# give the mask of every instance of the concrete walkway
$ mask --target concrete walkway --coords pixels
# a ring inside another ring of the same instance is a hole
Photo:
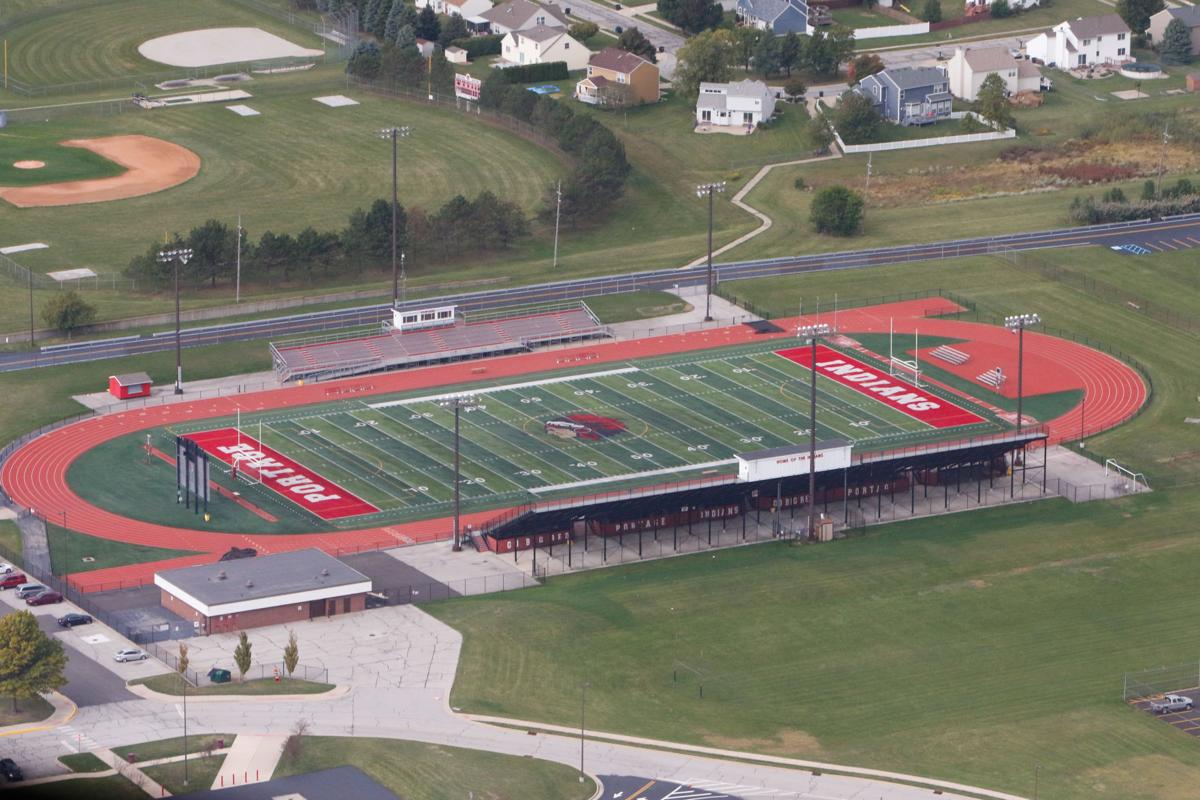
[[[282,754],[282,749],[289,735],[285,734],[239,734],[236,738],[211,786],[213,790],[227,786],[266,781],[270,780]]]

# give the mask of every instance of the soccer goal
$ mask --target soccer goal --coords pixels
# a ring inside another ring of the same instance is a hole
[[[1120,465],[1119,463],[1112,459],[1105,460],[1105,477],[1108,478],[1111,474],[1124,479],[1130,484],[1133,484],[1129,487],[1134,491],[1138,491],[1143,487],[1148,490],[1150,488],[1143,473],[1133,471]]]

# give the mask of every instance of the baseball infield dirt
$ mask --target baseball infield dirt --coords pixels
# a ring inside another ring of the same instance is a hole
[[[26,187],[0,188],[0,197],[18,207],[43,207],[102,202],[136,197],[160,191],[183,183],[195,176],[200,168],[200,158],[187,148],[160,139],[139,134],[92,139],[63,141],[61,145],[88,149],[126,168],[126,172],[116,177],[55,183]]]

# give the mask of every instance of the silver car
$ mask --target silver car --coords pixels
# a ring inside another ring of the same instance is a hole
[[[1166,694],[1161,701],[1155,701],[1151,703],[1151,712],[1158,714],[1162,714],[1183,711],[1190,711],[1193,707],[1193,703],[1192,699],[1186,696],[1171,694]]]
[[[119,650],[114,656],[115,661],[121,663],[132,661],[136,661],[145,660],[149,658],[148,654],[143,650],[135,648]]]

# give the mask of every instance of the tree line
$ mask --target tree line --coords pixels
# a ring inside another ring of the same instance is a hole
[[[700,82],[727,82],[733,79],[737,68],[748,70],[752,67],[766,77],[777,74],[791,75],[794,70],[825,78],[836,76],[841,65],[850,60],[854,52],[854,35],[851,29],[835,25],[828,33],[818,29],[810,36],[791,33],[781,37],[749,27],[705,31],[694,36],[679,50],[673,83],[682,96],[697,97]]]

